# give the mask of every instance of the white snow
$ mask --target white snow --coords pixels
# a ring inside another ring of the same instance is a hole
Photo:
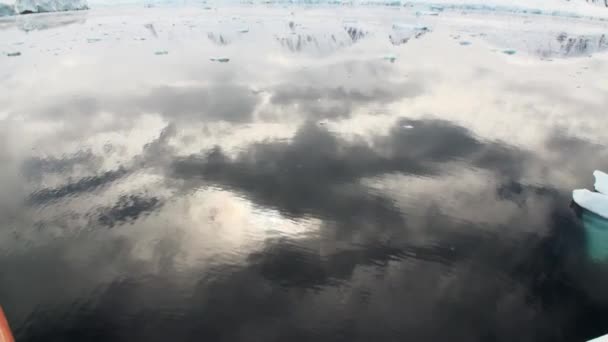
[[[596,214],[608,219],[608,196],[600,193],[590,191],[586,189],[578,189],[573,191],[573,199],[577,204],[583,208],[588,210]]]
[[[608,195],[608,174],[598,170],[596,170],[595,172],[594,170],[595,183],[594,185],[596,190],[601,193],[605,195]]]

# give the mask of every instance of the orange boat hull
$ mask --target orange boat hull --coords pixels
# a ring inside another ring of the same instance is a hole
[[[4,312],[0,306],[0,342],[14,342],[14,339]]]

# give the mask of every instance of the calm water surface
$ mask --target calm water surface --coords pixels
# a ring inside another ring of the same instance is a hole
[[[18,341],[579,341],[608,332],[608,266],[586,259],[583,224],[570,206],[572,188],[591,187],[593,169],[607,169],[608,58],[604,57],[606,24],[591,21],[458,13],[424,16],[405,9],[270,7],[256,8],[129,8],[6,19],[0,22],[0,158],[0,297]]]

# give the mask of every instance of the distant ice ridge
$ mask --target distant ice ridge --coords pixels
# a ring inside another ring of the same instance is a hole
[[[508,13],[515,14],[575,17],[597,17],[608,18],[608,7],[603,0],[489,0],[485,1],[481,0],[221,0],[210,0],[206,3],[219,5],[228,3],[255,4],[277,4],[286,5],[290,4],[311,6],[316,5],[338,5],[342,6],[357,5],[367,5],[397,7],[408,7],[418,9],[422,12],[434,13],[441,12],[445,10]],[[107,0],[91,0],[98,2]]]
[[[270,5],[274,4],[283,5],[322,6],[348,6],[359,5],[372,6],[405,7],[416,10],[423,14],[431,14],[436,15],[444,11],[491,12],[530,15],[539,15],[581,18],[600,18],[608,20],[608,0],[469,0],[89,0],[90,7],[108,7],[120,5],[142,5],[146,7],[181,5],[202,5],[210,7],[219,7],[229,5]],[[18,13],[29,12],[38,12],[70,10],[87,8],[86,0],[0,0],[0,4],[14,4]],[[2,11],[0,6],[0,16]]]

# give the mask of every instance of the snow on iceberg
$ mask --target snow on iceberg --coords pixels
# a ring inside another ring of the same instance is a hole
[[[593,174],[595,178],[595,182],[594,186],[597,191],[605,195],[608,195],[608,174],[598,170],[595,170]]]
[[[88,8],[87,0],[16,0],[15,5],[15,11],[20,14],[32,13],[51,12],[67,11],[78,10],[84,10]]]
[[[608,196],[600,193],[590,191],[586,189],[578,189],[573,191],[573,199],[579,206],[592,212],[607,219],[608,219]]]

